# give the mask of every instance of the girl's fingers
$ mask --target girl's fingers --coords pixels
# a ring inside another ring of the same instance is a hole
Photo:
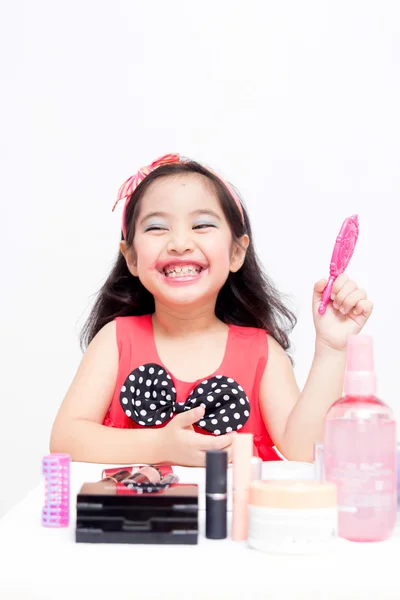
[[[361,299],[356,305],[353,310],[353,314],[357,316],[363,315],[367,320],[371,314],[373,310],[373,302],[367,299]]]
[[[198,445],[199,449],[206,451],[207,450],[219,450],[226,449],[231,446],[236,432],[226,434],[217,436],[211,436],[205,435],[198,433],[194,434],[197,436],[196,441]]]
[[[346,282],[349,281],[349,277],[344,273],[343,273],[338,276],[334,282],[332,289],[331,296],[331,300],[334,300],[336,296],[340,291]]]
[[[365,290],[361,289],[356,289],[356,290],[348,294],[344,299],[339,309],[342,314],[348,314],[352,310],[356,308],[358,303],[362,300],[366,299],[366,294]]]
[[[314,292],[316,292],[318,294],[322,294],[327,284],[327,281],[324,279],[322,279],[315,283],[314,288]]]
[[[346,280],[348,281],[344,282],[340,289],[337,290],[334,294],[333,305],[335,309],[340,309],[343,303],[348,296],[352,293],[359,289],[355,282],[351,280]]]

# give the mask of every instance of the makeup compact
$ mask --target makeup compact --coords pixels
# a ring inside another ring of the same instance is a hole
[[[176,484],[147,492],[145,486],[139,492],[126,486],[125,481],[120,483],[103,481],[95,483],[87,483],[83,485],[77,497],[76,542],[97,543],[167,544],[197,544],[198,538],[198,486],[194,484]]]
[[[333,483],[310,481],[305,480],[300,481],[280,480],[282,481],[259,481],[250,483],[248,543],[250,547],[267,552],[281,554],[301,554],[318,553],[331,547],[330,543],[337,538],[338,523],[337,488]]]

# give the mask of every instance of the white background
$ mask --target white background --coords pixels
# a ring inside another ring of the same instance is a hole
[[[208,164],[239,187],[251,215],[259,255],[280,290],[289,295],[300,321],[292,337],[298,382],[303,386],[312,359],[314,334],[310,309],[313,281],[327,275],[333,242],[344,218],[358,212],[360,219],[360,238],[348,272],[368,292],[376,307],[366,331],[374,336],[380,396],[400,415],[399,284],[400,110],[400,8],[397,0],[319,0],[173,1],[71,0],[67,1],[1,2],[0,29],[1,92],[0,97],[1,296],[0,461],[1,481],[0,514],[4,513],[40,480],[40,457],[47,452],[51,424],[81,358],[77,336],[94,296],[108,273],[118,248],[121,211],[110,213],[118,187],[133,171],[164,153],[177,152]]]

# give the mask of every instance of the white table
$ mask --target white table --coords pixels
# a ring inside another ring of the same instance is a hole
[[[196,600],[228,599],[303,600],[400,600],[400,539],[395,536],[387,542],[372,544],[353,544],[339,539],[332,553],[322,556],[278,556],[262,553],[248,548],[246,543],[207,540],[201,535],[197,546],[114,545],[98,544],[76,544],[74,540],[74,519],[76,495],[83,481],[96,481],[101,477],[102,466],[79,463],[73,463],[71,477],[71,525],[68,529],[58,530],[42,528],[40,520],[43,501],[42,484],[30,492],[25,499],[0,521],[0,600],[98,600],[153,599],[162,600],[166,598]],[[200,469],[173,468],[183,482],[198,482],[204,490],[204,471]],[[202,526],[204,514],[200,511]]]

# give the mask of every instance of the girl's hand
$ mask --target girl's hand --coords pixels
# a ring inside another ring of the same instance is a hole
[[[163,428],[159,430],[162,437],[162,450],[166,459],[162,461],[177,465],[201,467],[205,466],[206,450],[218,450],[225,449],[228,453],[228,462],[230,462],[231,456],[231,447],[235,433],[225,434],[220,436],[208,435],[204,435],[193,430],[193,424],[200,420],[204,415],[205,409],[201,406],[177,415]]]
[[[325,314],[321,316],[318,312],[318,308],[322,298],[322,293],[327,283],[327,280],[321,280],[316,283],[314,287],[313,304],[313,315],[316,332],[317,343],[322,343],[336,350],[344,350],[347,345],[348,336],[351,334],[358,334],[362,329],[368,320],[373,310],[373,304],[367,297],[365,290],[359,289],[354,281],[350,280],[346,274],[342,274],[337,277],[332,288],[331,301],[326,308]]]

